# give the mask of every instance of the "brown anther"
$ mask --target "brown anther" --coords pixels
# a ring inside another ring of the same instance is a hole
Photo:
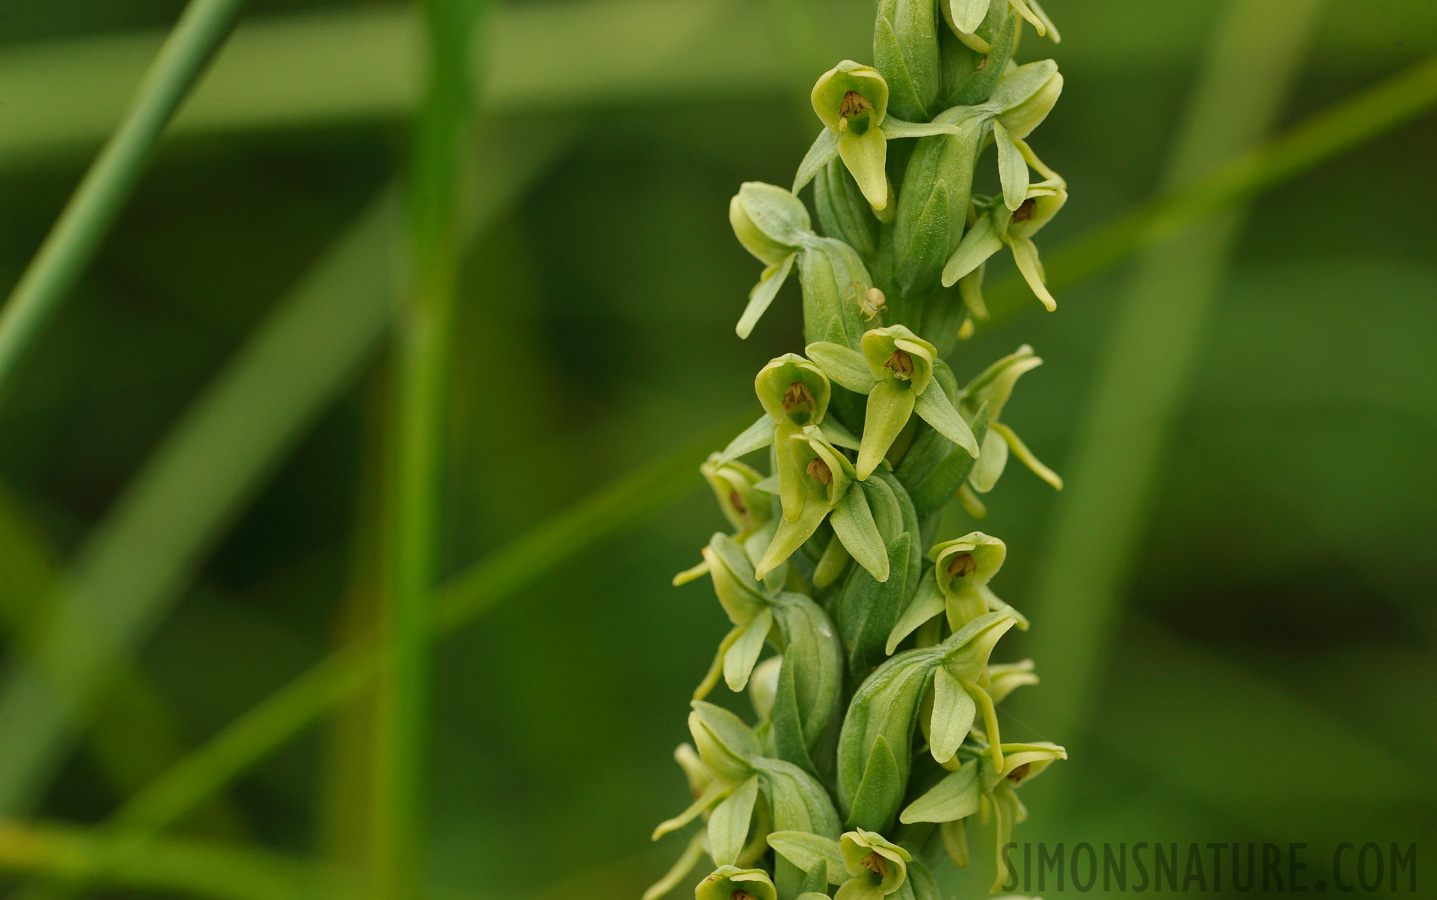
[[[888,861],[874,850],[861,859],[861,865],[866,869],[876,874],[881,878],[885,878],[888,873]]]
[[[755,898],[748,892],[742,889],[735,889],[730,896],[730,900],[755,900]]]
[[[989,62],[989,56],[985,55],[978,64],[975,69],[975,73],[984,71]]]
[[[1013,214],[1010,222],[1019,223],[1032,219],[1035,213],[1036,205],[1036,199],[1030,198],[1025,200]]]
[[[739,515],[746,518],[748,514],[748,510],[743,500],[741,495],[737,489],[732,489],[728,499]]]
[[[1020,783],[1023,779],[1027,777],[1030,771],[1030,763],[1025,763],[1015,768],[1005,777],[1015,784]]]
[[[976,561],[970,553],[964,552],[956,555],[949,562],[947,570],[950,576],[957,577],[966,576],[976,570]]]
[[[910,354],[901,349],[896,349],[892,355],[885,361],[884,368],[889,369],[895,378],[906,381],[912,378],[914,371],[914,365]]]
[[[856,91],[848,91],[844,96],[841,104],[840,113],[841,117],[845,119],[854,118],[873,109],[873,105],[863,95]]]
[[[833,475],[829,466],[820,458],[814,457],[809,463],[806,469],[806,474],[826,486],[831,485],[833,481]]]
[[[782,403],[785,411],[790,412],[799,408],[805,408],[812,412],[815,408],[816,404],[812,393],[806,384],[801,381],[794,381],[789,385],[784,394]]]

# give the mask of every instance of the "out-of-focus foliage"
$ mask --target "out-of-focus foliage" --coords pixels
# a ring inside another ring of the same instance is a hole
[[[1430,563],[1437,504],[1430,449],[1437,443],[1437,189],[1419,175],[1437,137],[1431,114],[1264,195],[1252,207],[1162,471],[1097,708],[1081,735],[1064,735],[1071,793],[1022,840],[1432,842],[1436,820],[1437,574]],[[494,77],[490,107],[511,117],[521,102],[578,125],[564,151],[472,246],[460,309],[444,554],[450,574],[663,449],[683,446],[718,413],[752,411],[745,379],[799,333],[797,302],[777,302],[746,343],[731,337],[753,273],[723,214],[740,180],[784,182],[816,131],[804,95],[827,58],[865,59],[870,5],[859,0],[549,0],[505,7],[490,58],[549,58],[524,84]],[[408,88],[379,97],[334,95],[335,116],[270,116],[245,90],[243,60],[220,60],[67,306],[30,351],[0,407],[0,473],[7,501],[57,568],[86,542],[177,419],[397,170]],[[497,870],[532,864],[521,896],[634,896],[662,870],[647,838],[683,783],[668,754],[684,736],[679,710],[727,624],[708,596],[667,583],[721,523],[696,471],[691,494],[620,541],[584,551],[439,647],[430,865],[435,884],[475,896]],[[376,353],[246,500],[119,685],[157,702],[174,747],[144,718],[103,713],[43,797],[44,818],[97,822],[175,757],[277,690],[371,617],[370,535],[385,359]],[[1153,193],[1218,5],[1207,0],[1049,0],[1063,31],[1064,101],[1045,124],[1045,157],[1073,186],[1066,213],[1043,233],[1051,248]],[[7,4],[0,19],[0,281],[12,285],[60,207],[180,2]],[[361,702],[271,757],[179,830],[356,862],[364,856],[365,708]],[[1123,278],[1117,274],[1064,291],[1061,321],[1036,311],[980,334],[953,357],[960,382],[1023,339],[1048,360],[1007,415],[1037,455],[1063,473]],[[1437,50],[1437,9],[1424,0],[1329,4],[1283,122],[1293,123]],[[263,28],[316,41],[277,59],[358,65],[325,85],[363,84],[366,61],[404,59],[403,5],[269,0],[251,4],[232,51],[263,61]],[[615,75],[594,95],[572,71],[600,60],[655,8],[693,30],[688,48],[645,63],[653,89]],[[1010,477],[985,529],[1038,556],[1057,498],[1037,480]],[[9,554],[0,558],[0,606],[26,609],[45,576]],[[1032,559],[1004,568],[1004,598],[1042,622]],[[275,109],[316,110],[315,79],[266,73]],[[371,54],[326,56],[325,34]],[[19,131],[22,114],[50,129],[41,141]],[[569,69],[551,47],[588,47]],[[724,52],[744,60],[740,77],[724,73]]]

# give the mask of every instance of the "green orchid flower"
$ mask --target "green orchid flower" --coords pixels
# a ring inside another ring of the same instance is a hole
[[[1019,629],[1027,630],[1027,620],[998,598],[988,587],[988,583],[1001,567],[1006,556],[1006,545],[1000,539],[978,532],[973,532],[960,538],[935,545],[929,553],[933,562],[936,583],[943,596],[949,628],[955,631],[984,613],[1001,609],[1010,610],[1017,619]]]
[[[1024,820],[1028,813],[1016,794],[1016,787],[1034,778],[1057,760],[1067,758],[1067,751],[1059,745],[1046,742],[1002,744],[1001,761],[975,747],[974,751],[982,754],[964,759],[931,788],[907,806],[899,817],[904,824],[940,823],[943,842],[955,864],[966,868],[968,857],[965,821],[975,816],[981,824],[994,820],[997,833],[997,876],[991,890],[997,892],[1010,876],[1001,850],[1010,840],[1013,825]]]
[[[1061,36],[1050,19],[1036,0],[939,0],[944,19],[963,43],[979,53],[986,54],[992,50],[990,42],[979,35],[986,20],[991,27],[996,19],[1007,14],[1010,8],[1035,28],[1040,35],[1048,37],[1055,43],[1061,42]]]
[[[856,472],[860,480],[866,480],[880,464],[914,412],[938,432],[973,455],[978,457],[978,444],[970,428],[934,376],[936,348],[902,325],[866,331],[861,341],[862,353],[827,341],[810,344],[806,353],[835,383],[868,397],[865,422],[859,450]]]
[[[877,69],[845,60],[819,78],[811,93],[812,106],[827,130],[819,139],[831,158],[834,151],[840,157],[874,210],[882,212],[889,206],[890,188],[886,173],[887,139],[882,127],[888,111],[889,87]]]
[[[839,888],[833,900],[879,900],[898,891],[902,887],[907,876],[907,866],[913,859],[909,852],[874,832],[859,829],[844,834],[840,840],[840,848],[845,867],[850,877]]]
[[[771,509],[767,494],[756,487],[764,477],[750,466],[738,461],[719,461],[719,454],[713,454],[699,469],[712,490],[723,514],[735,530],[736,539],[741,541],[771,519]]]
[[[1046,286],[1046,276],[1033,237],[1054,217],[1067,201],[1067,193],[1061,182],[1051,179],[1026,188],[1022,202],[1014,210],[1001,203],[974,203],[979,212],[977,220],[965,234],[943,271],[943,286],[951,286],[975,272],[992,256],[1005,246],[1009,248],[1020,272],[1031,289],[1049,311],[1056,310],[1056,301]],[[971,308],[975,304],[965,295]],[[975,306],[981,307],[981,300]]]
[[[844,549],[879,581],[886,581],[889,573],[886,549],[863,490],[856,483],[856,473],[850,460],[813,425],[789,436],[786,446],[774,446],[775,457],[787,452],[790,457],[777,465],[781,473],[785,467],[796,473],[797,489],[791,501],[787,501],[772,542],[756,566],[756,577],[761,579],[786,560],[815,533],[825,520],[829,520]]]
[[[768,873],[761,869],[740,869],[731,865],[720,866],[695,888],[695,900],[777,900],[777,891]]]
[[[962,404],[965,415],[974,416],[986,404],[989,418],[989,427],[983,443],[981,453],[959,497],[974,515],[981,518],[983,514],[982,504],[976,495],[991,491],[1005,470],[1010,452],[1035,474],[1056,489],[1062,490],[1063,480],[1051,469],[1040,461],[1012,429],[1000,420],[1018,378],[1040,365],[1042,361],[1027,344],[1013,354],[998,361],[972,380],[964,390]]]
[[[730,203],[730,222],[741,244],[766,266],[758,283],[751,289],[748,303],[735,329],[739,336],[746,339],[796,268],[802,289],[805,329],[812,339],[840,332],[844,340],[855,344],[868,316],[865,305],[872,305],[873,281],[860,254],[844,241],[814,234],[807,209],[794,193],[772,185],[754,182],[744,183]]]
[[[1017,66],[1004,74],[985,103],[947,108],[926,125],[893,124],[888,130],[890,137],[920,137],[903,175],[893,229],[895,255],[894,280],[909,295],[921,295],[937,288],[946,263],[961,244],[970,212],[974,174],[981,154],[990,140],[997,145],[998,167],[1005,200],[1014,208],[1020,205],[1031,181],[1030,164],[1049,171],[1024,140],[1048,115],[1062,90],[1063,79],[1052,59]]]

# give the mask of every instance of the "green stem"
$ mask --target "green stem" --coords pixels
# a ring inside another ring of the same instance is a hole
[[[0,315],[0,394],[4,389],[24,351],[74,286],[137,183],[152,150],[179,105],[233,27],[240,0],[191,0],[146,76],[139,93],[119,127],[98,155],[12,292]]]
[[[0,871],[13,874],[75,880],[96,879],[107,885],[224,900],[312,900],[356,897],[362,883],[345,873],[269,852],[224,843],[186,838],[170,838],[137,844],[116,864],[96,867],[111,858],[110,848],[118,842],[110,835],[61,826],[0,822]]]
[[[398,900],[420,896],[422,873],[430,671],[431,598],[439,573],[439,528],[443,509],[444,453],[454,314],[460,268],[458,199],[464,174],[466,136],[474,104],[469,47],[483,0],[426,0],[424,6],[427,44],[425,92],[414,127],[409,188],[410,286],[396,334],[391,484],[394,490],[385,557],[390,568],[381,609],[381,638],[389,666],[381,685],[377,737],[373,865],[376,896]]]

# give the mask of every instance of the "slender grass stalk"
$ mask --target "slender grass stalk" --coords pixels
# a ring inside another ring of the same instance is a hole
[[[179,105],[231,30],[241,0],[191,0],[147,75],[123,121],[93,163],[0,311],[0,397],[3,393],[23,352],[74,286],[137,183],[152,150]]]
[[[188,813],[197,802],[241,773],[368,682],[378,665],[372,644],[361,641],[338,652],[246,714],[127,803],[117,820],[161,827]],[[1242,177],[1222,176],[1233,188],[1222,196],[1228,203],[1244,200],[1354,146],[1373,139],[1437,103],[1437,60],[1411,69],[1310,119],[1258,156],[1256,164],[1241,163]],[[555,545],[578,550],[612,534],[606,515],[633,511],[631,506],[599,503],[555,516],[510,548],[488,557],[445,585],[437,617],[444,633],[467,624],[522,586],[561,563],[563,559],[538,553],[548,535],[569,536]],[[615,485],[612,497],[682,496],[696,448],[667,461],[669,477],[628,494]],[[1141,231],[1125,226],[1082,240],[1101,245],[1114,261],[1146,244]],[[1172,201],[1164,197],[1145,205],[1122,220],[1155,220]],[[1072,254],[1060,248],[1054,258],[1071,258]],[[1050,270],[1056,279],[1063,267],[1053,264]],[[1238,172],[1233,163],[1217,173]],[[657,504],[643,508],[646,513],[662,507]],[[1371,113],[1371,106],[1383,110],[1381,115]],[[1379,100],[1363,111],[1368,99]]]
[[[190,838],[165,838],[144,842],[114,866],[99,871],[95,864],[108,858],[105,847],[113,838],[84,829],[30,823],[0,822],[0,873],[83,880],[93,879],[110,886],[224,900],[344,900],[357,896],[363,882],[351,874],[250,847]]]
[[[376,349],[394,317],[392,252],[398,232],[398,206],[392,198],[377,200],[310,271],[193,405],[129,484],[119,501],[81,547],[54,602],[56,613],[35,643],[34,668],[11,660],[0,684],[0,811],[22,808],[41,792],[65,757],[77,723],[87,720],[110,671],[149,635],[222,533],[319,414],[337,398]],[[494,220],[569,140],[571,129],[540,127],[482,147],[480,158],[507,176],[477,187],[466,207],[466,232],[471,235]]]
[[[390,661],[372,634],[351,641],[233,723],[124,804],[104,825],[104,833],[90,852],[88,873],[108,872],[111,866],[129,865],[148,837],[186,817],[202,802],[327,713],[373,683]],[[513,591],[607,539],[615,537],[694,490],[692,472],[719,435],[728,435],[737,424],[733,420],[675,453],[626,476],[511,541],[436,594],[432,626],[435,638],[450,633],[491,609]],[[72,877],[71,886],[85,884],[83,874]]]
[[[1278,138],[1240,153],[1202,176],[1171,186],[1154,199],[1059,247],[1046,264],[1051,285],[1058,291],[1101,274],[1143,248],[1172,237],[1205,218],[1295,178],[1428,112],[1437,101],[1437,59],[1435,55],[1314,115]],[[1015,276],[995,285],[987,298],[994,322],[1000,322],[1031,308],[1021,279]]]
[[[380,632],[389,664],[381,684],[377,737],[373,863],[376,897],[406,900],[422,893],[424,817],[427,806],[426,758],[429,717],[431,602],[440,569],[440,521],[442,517],[448,396],[455,310],[461,261],[458,200],[465,171],[464,154],[473,106],[470,44],[485,0],[427,0],[423,4],[427,53],[425,92],[414,127],[409,188],[409,297],[396,328],[392,463],[385,557],[388,566]]]
[[[1031,652],[1044,657],[1059,675],[1044,696],[1031,695],[1022,709],[1066,731],[1077,731],[1089,720],[1132,562],[1147,525],[1150,497],[1178,408],[1186,394],[1195,357],[1245,217],[1240,206],[1154,244],[1141,259],[1120,308],[1079,428],[1070,463],[1070,490],[1059,500],[1054,528],[1034,592],[1049,626],[1032,634]],[[1321,0],[1230,1],[1211,43],[1211,49],[1164,177],[1174,190],[1190,185],[1194,175],[1261,141],[1279,115],[1298,72],[1322,5]]]

